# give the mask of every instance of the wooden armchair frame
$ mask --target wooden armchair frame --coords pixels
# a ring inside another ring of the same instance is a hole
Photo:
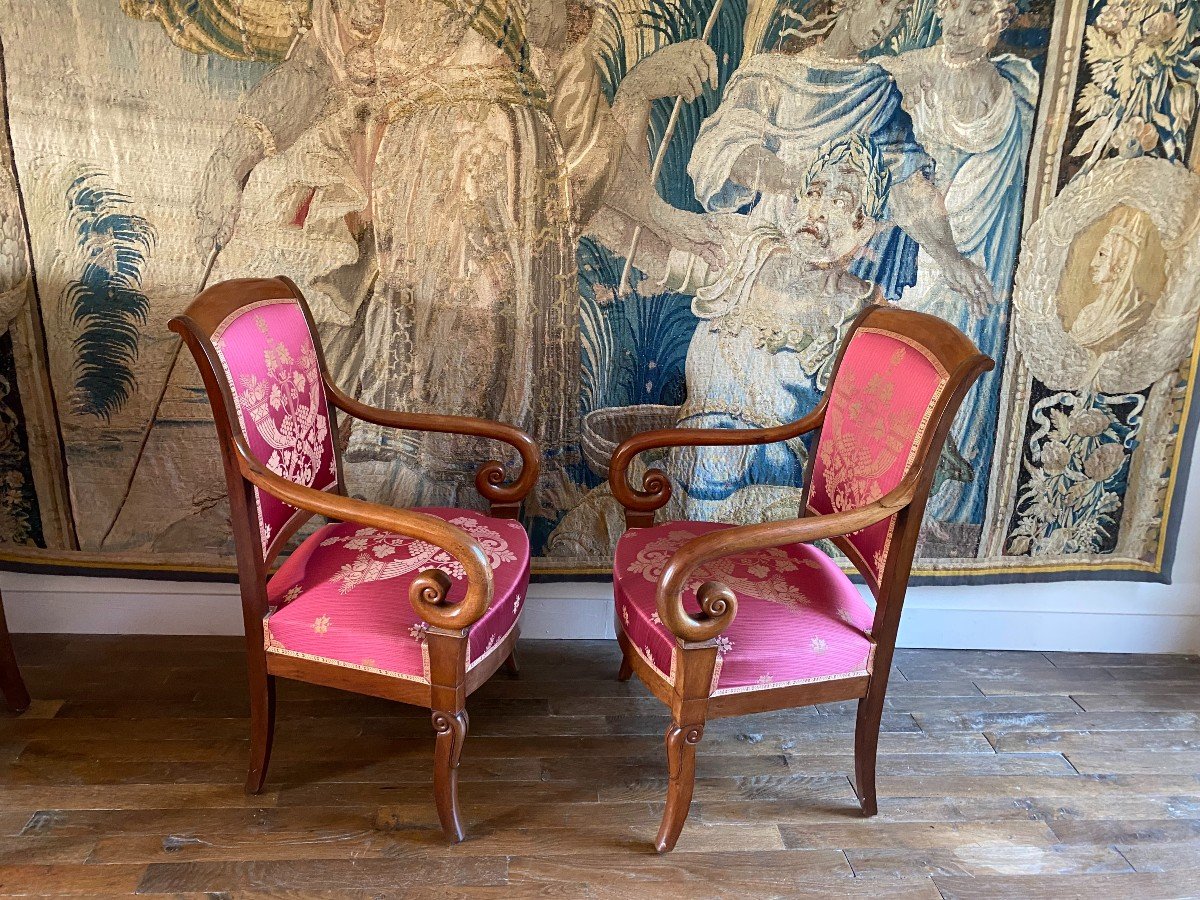
[[[816,432],[805,475],[800,518],[729,528],[696,537],[678,548],[657,583],[656,604],[659,617],[676,639],[681,659],[672,685],[635,651],[621,629],[617,629],[623,657],[619,678],[626,681],[635,671],[652,692],[671,708],[672,722],[665,735],[670,778],[667,803],[656,844],[660,853],[673,849],[686,819],[694,786],[696,749],[707,719],[853,699],[859,700],[855,736],[855,785],[864,816],[877,814],[875,778],[879,728],[897,632],[921,522],[940,453],[962,400],[979,377],[995,365],[953,326],[932,316],[875,305],[858,316],[842,343],[826,393],[812,412],[796,422],[768,429],[666,429],[635,436],[623,443],[613,455],[610,470],[611,493],[625,507],[627,527],[651,527],[655,512],[669,501],[672,488],[666,473],[654,468],[645,473],[641,491],[630,486],[627,472],[634,457],[647,450],[676,446],[722,446],[772,443]],[[849,557],[872,591],[877,605],[870,637],[874,650],[866,675],[710,697],[717,652],[716,638],[729,627],[737,613],[737,597],[727,586],[709,580],[696,591],[702,612],[696,616],[684,608],[682,593],[691,573],[707,562],[741,552],[823,540],[830,540]],[[866,506],[826,515],[805,515],[820,432],[846,348],[855,332],[864,325],[901,335],[931,351],[949,374],[907,473],[894,489]],[[877,581],[846,536],[895,515],[896,521],[890,552]]]
[[[13,713],[18,714],[25,711],[30,705],[31,699],[23,679],[16,660],[5,614],[2,595],[0,595],[0,691],[4,696],[7,705]]]
[[[516,674],[514,647],[519,632],[515,627],[495,652],[467,672],[468,629],[486,613],[493,601],[493,574],[481,544],[467,532],[434,516],[347,497],[335,410],[383,427],[478,436],[508,444],[519,452],[523,466],[513,482],[505,485],[505,467],[494,459],[481,464],[474,482],[495,517],[515,519],[538,476],[541,455],[534,441],[521,430],[496,422],[468,417],[397,412],[370,407],[348,396],[331,380],[312,314],[299,288],[285,276],[270,279],[237,279],[212,286],[195,298],[183,314],[172,319],[168,326],[180,335],[196,359],[214,413],[228,489],[247,644],[251,709],[251,751],[246,791],[257,794],[264,782],[271,752],[275,711],[275,676],[280,676],[430,708],[436,736],[434,783],[436,805],[443,831],[454,842],[463,838],[457,795],[457,769],[468,726],[465,699],[502,665]],[[431,543],[447,551],[464,569],[467,589],[461,602],[446,603],[451,580],[437,568],[421,572],[411,584],[408,600],[429,629],[426,636],[431,674],[429,684],[268,652],[264,649],[264,618],[268,615],[267,582],[271,564],[299,528],[315,514],[375,528]],[[257,302],[294,298],[303,312],[313,341],[327,402],[337,474],[336,485],[324,491],[294,483],[270,471],[254,455],[242,434],[242,426],[212,335],[229,316]],[[260,536],[253,488],[257,488],[294,507],[296,511],[265,547]]]

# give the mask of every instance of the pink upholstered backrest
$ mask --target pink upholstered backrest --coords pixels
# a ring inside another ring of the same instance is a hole
[[[809,511],[820,514],[852,510],[876,501],[898,485],[914,463],[935,405],[947,385],[948,373],[933,354],[908,337],[876,328],[859,327],[853,334],[836,374],[812,469],[808,501]],[[856,561],[877,587],[891,546],[896,517],[892,517],[847,537],[859,557]]]
[[[219,357],[232,394],[242,432],[252,452],[271,471],[295,483],[323,490],[337,485],[337,467],[327,400],[319,369],[317,353],[306,316],[294,297],[252,303],[231,313],[214,331],[211,339]],[[254,488],[262,547],[266,553],[296,510],[287,503]]]

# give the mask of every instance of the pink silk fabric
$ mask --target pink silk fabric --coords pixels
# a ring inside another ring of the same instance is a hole
[[[231,390],[244,435],[253,454],[271,471],[293,482],[323,491],[337,484],[336,458],[328,416],[328,403],[320,376],[314,341],[302,309],[293,298],[259,302],[239,310],[219,325],[212,337]],[[290,504],[254,488],[261,540],[265,552],[296,510]]]
[[[912,464],[934,406],[946,384],[948,375],[929,352],[906,337],[867,327],[856,329],[836,375],[813,466],[808,503],[809,512],[821,514],[857,509],[875,501],[900,484]],[[861,569],[877,586],[890,548],[896,518],[892,517],[848,536],[860,556]]]
[[[268,583],[268,603],[277,608],[266,619],[266,649],[270,652],[310,659],[421,682],[429,682],[428,656],[424,638],[427,628],[408,600],[409,587],[418,573],[436,567],[451,577],[450,603],[461,601],[467,585],[461,565],[438,546],[392,533],[348,523],[334,523],[317,530],[294,551]],[[527,593],[530,556],[527,534],[519,523],[453,508],[421,508],[416,511],[436,516],[471,533],[482,545],[494,572],[494,597],[488,612],[469,630],[468,670],[478,664],[515,628]]]
[[[684,593],[685,608],[694,613],[700,612],[694,592],[704,581],[719,581],[737,593],[739,608],[732,625],[717,639],[719,655],[712,693],[716,695],[741,692],[855,676],[867,673],[873,648],[869,635],[874,612],[835,562],[814,546],[799,544],[732,555],[706,564],[695,571]],[[617,627],[623,631],[641,656],[673,684],[675,677],[678,651],[675,638],[661,622],[656,608],[656,589],[660,574],[675,551],[691,538],[733,526],[702,522],[670,522],[650,528],[629,530],[618,542],[614,567]]]

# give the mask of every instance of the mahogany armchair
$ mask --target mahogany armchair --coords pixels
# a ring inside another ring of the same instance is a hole
[[[671,429],[637,435],[620,446],[610,461],[612,494],[625,506],[628,530],[619,541],[614,562],[616,628],[623,657],[619,679],[636,673],[673,714],[666,736],[669,779],[667,802],[656,843],[660,853],[673,849],[687,817],[693,792],[696,750],[708,719],[857,698],[855,789],[865,816],[877,813],[875,774],[879,726],[900,617],[921,521],[941,449],[965,393],[994,364],[951,324],[925,314],[874,305],[857,318],[839,350],[828,390],[811,415],[776,428],[736,430]],[[630,487],[627,470],[638,453],[660,447],[744,445],[791,439],[815,431],[797,519],[742,526],[680,521],[654,525],[654,513],[669,501],[672,483],[660,469],[646,472],[641,491]],[[834,560],[812,544],[825,538],[845,553],[875,598],[874,611]]]
[[[431,708],[435,736],[434,798],[444,833],[454,842],[463,838],[457,798],[457,770],[468,727],[465,699],[503,664],[516,674],[514,647],[529,576],[529,542],[517,519],[521,503],[538,477],[540,455],[533,439],[514,427],[474,418],[393,412],[369,407],[346,395],[331,381],[308,305],[292,281],[282,278],[229,280],[205,290],[170,324],[191,350],[202,376],[216,422],[229,495],[249,660],[251,749],[246,791],[257,794],[265,779],[272,744],[276,677],[291,678]],[[510,485],[499,462],[489,460],[478,469],[475,486],[490,505],[490,515],[449,508],[397,509],[355,499],[346,495],[335,410],[386,427],[478,436],[508,444],[519,452],[523,467]],[[273,575],[268,571],[283,547],[315,513],[333,520],[303,540]]]
[[[30,705],[31,699],[17,664],[5,615],[2,596],[0,596],[0,693],[3,693],[7,705],[14,714],[24,712]]]

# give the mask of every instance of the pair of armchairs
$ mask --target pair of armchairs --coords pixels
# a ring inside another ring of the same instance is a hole
[[[433,792],[443,831],[452,842],[462,840],[456,773],[469,726],[465,699],[503,665],[516,675],[514,648],[529,578],[530,542],[518,519],[521,503],[539,476],[539,449],[525,433],[505,425],[471,418],[392,412],[369,407],[346,395],[330,380],[309,308],[298,288],[287,278],[234,280],[210,287],[171,323],[196,358],[216,419],[229,493],[249,658],[252,748],[246,790],[260,791],[268,768],[275,709],[275,677],[286,677],[428,707],[436,735]],[[626,508],[628,526],[615,558],[616,617],[624,679],[636,673],[672,711],[666,738],[670,790],[656,847],[673,849],[691,804],[697,747],[708,718],[857,698],[856,780],[864,814],[875,814],[875,754],[882,706],[908,574],[935,465],[955,412],[971,384],[993,364],[953,327],[930,316],[876,306],[857,319],[841,349],[829,392],[812,414],[795,423],[763,430],[668,430],[636,436],[613,454],[612,491]],[[662,471],[648,471],[639,489],[628,484],[627,467],[638,453],[663,446],[766,443],[817,431],[803,501],[803,518],[741,527],[694,522],[653,523],[672,488]],[[521,455],[521,470],[510,484],[499,462],[484,462],[474,479],[490,515],[450,508],[396,509],[347,497],[339,449],[337,411],[381,426],[484,437],[507,444]],[[811,541],[830,538],[858,568],[876,600],[873,611],[839,567]],[[283,547],[315,513],[333,520],[305,538],[273,575],[269,570]]]

